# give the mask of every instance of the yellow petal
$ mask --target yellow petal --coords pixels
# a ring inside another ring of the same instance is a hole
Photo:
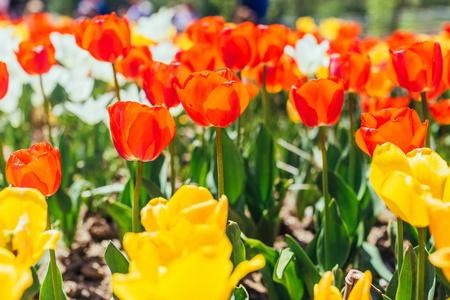
[[[57,242],[58,242],[61,236],[60,232],[56,230],[47,230],[41,235],[38,243],[35,248],[33,252],[33,264],[37,263],[40,259],[46,250],[51,249],[51,250],[55,250],[57,246]]]
[[[332,272],[328,271],[323,274],[323,275],[319,283],[314,286],[314,300],[342,300],[342,296],[340,292],[333,284],[334,276],[333,278]]]
[[[159,253],[154,241],[155,239],[153,234],[147,233],[126,233],[123,239],[123,243],[124,249],[130,259],[131,263],[145,275],[143,276],[151,280],[155,280],[157,276],[157,269],[160,264]],[[130,268],[132,267],[130,264]]]
[[[147,232],[157,231],[161,229],[167,229],[168,222],[169,222],[167,214],[168,204],[169,203],[166,199],[162,198],[155,198],[150,201],[141,211],[141,222]]]
[[[426,200],[429,195],[422,185],[414,178],[407,174],[398,171],[394,171],[387,174],[377,192],[380,197],[385,203],[388,208],[398,217],[416,227],[422,228],[428,226],[430,221],[427,211],[427,205]]]
[[[433,253],[429,255],[429,259],[432,264],[437,267],[442,269],[443,272],[447,280],[450,280],[450,247],[446,247],[446,248],[439,249]]]
[[[249,261],[244,261],[238,264],[235,269],[231,275],[230,280],[230,291],[232,291],[239,281],[248,274],[255,271],[262,269],[265,265],[265,261],[264,257],[260,254],[258,254]]]
[[[206,188],[189,185],[184,185],[174,194],[170,200],[168,210],[168,216],[171,220],[172,218],[176,219],[181,211],[193,205],[208,201],[214,199],[213,195]]]
[[[438,249],[446,247],[450,247],[450,236],[448,231],[450,227],[450,203],[444,203],[439,200],[433,199],[428,199],[427,202],[428,211],[430,222],[429,227],[430,231],[433,236],[436,248]]]
[[[156,299],[159,299],[155,295],[155,285],[153,281],[141,277],[139,273],[124,274],[114,273],[112,276],[112,286],[113,292],[119,299],[128,300]]]
[[[32,285],[33,280],[30,268],[22,265],[10,264],[6,264],[0,263],[0,280],[1,284],[0,293],[0,299],[4,299],[17,300],[21,299],[23,293],[28,287]]]
[[[374,152],[373,157],[369,179],[375,191],[379,194],[382,183],[385,181],[385,177],[389,174],[394,171],[402,172],[408,175],[413,176],[412,170],[409,164],[408,160],[406,156],[400,148],[391,143],[386,143],[380,146],[377,146]]]
[[[443,196],[442,201],[448,203],[446,202],[450,202],[450,172],[449,175],[447,178],[444,190],[444,194]]]
[[[364,273],[364,274],[357,282],[350,293],[349,300],[371,300],[370,292],[372,279],[372,275],[369,270]]]
[[[429,187],[433,198],[442,199],[447,178],[449,174],[449,169],[447,163],[435,152],[428,148],[424,148],[420,149],[415,149],[407,154],[407,158],[411,167],[414,176],[421,184]]]

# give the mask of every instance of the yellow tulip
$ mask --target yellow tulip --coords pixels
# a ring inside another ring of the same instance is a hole
[[[446,194],[450,193],[444,190],[449,173],[449,169],[445,161],[435,152],[427,148],[417,149],[405,155],[398,147],[391,143],[387,143],[377,147],[373,156],[370,175],[370,181],[375,191],[385,203],[388,208],[398,217],[416,227],[422,228],[428,226],[430,222],[427,210],[427,201],[433,198],[445,201]]]
[[[10,252],[0,247],[0,280],[1,284],[0,293],[0,299],[17,300],[21,299],[24,291],[33,284],[32,274],[30,268],[22,264],[18,264],[14,255]]]
[[[22,188],[5,188],[0,194],[0,247],[14,254],[17,262],[24,265],[28,268],[37,263],[47,249],[56,249],[56,244],[60,237],[60,233],[55,230],[46,230],[47,220],[47,204],[43,195],[38,191],[34,189]]]
[[[296,29],[302,32],[307,33],[314,33],[317,31],[317,27],[313,18],[311,17],[301,17],[296,20]]]
[[[450,280],[450,247],[446,247],[441,249],[440,249],[429,255],[429,259],[432,264],[437,267],[442,269],[443,273],[447,280]]]
[[[333,286],[333,282],[334,278],[331,271],[327,271],[323,276],[319,283],[314,286],[314,300],[342,300],[343,298],[338,288]],[[348,300],[370,300],[371,298],[370,293],[372,278],[370,271],[366,271],[362,276],[356,283],[351,291]]]
[[[430,232],[433,236],[436,249],[442,249],[440,248],[450,247],[450,236],[448,233],[450,226],[450,203],[445,203],[441,201],[433,199],[428,199],[428,212],[430,220],[429,228]]]
[[[239,281],[249,273],[264,267],[265,261],[263,257],[259,255],[249,261],[242,262],[233,270],[233,265],[230,260],[232,245],[225,233],[225,229],[227,221],[228,199],[224,196],[217,202],[206,188],[191,186],[182,186],[169,201],[162,198],[157,198],[150,201],[141,211],[141,221],[146,231],[142,233],[126,233],[123,242],[124,248],[130,259],[129,274],[113,274],[112,284],[114,293],[121,299],[159,299],[163,300],[182,299],[209,299],[214,300],[229,299],[232,291]]]

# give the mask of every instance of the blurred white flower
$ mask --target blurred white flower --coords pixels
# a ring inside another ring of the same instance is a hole
[[[161,42],[170,39],[176,33],[176,29],[172,22],[172,19],[175,13],[173,9],[163,7],[157,12],[148,17],[142,17],[138,19],[137,25],[134,29],[134,33],[145,37],[149,39],[154,42]]]
[[[11,114],[18,110],[18,106],[21,95],[22,95],[23,85],[20,81],[12,80],[10,80],[7,93],[6,94],[4,98],[0,100],[0,110],[4,112],[7,115]]]
[[[67,70],[63,66],[55,65],[51,67],[48,73],[42,75],[42,79],[44,91],[47,98],[52,93],[60,79]],[[40,85],[40,80],[38,75],[33,75],[35,76],[30,76],[30,80],[29,82],[34,92],[31,96],[31,101],[32,105],[36,107],[42,105],[44,100],[42,93],[42,89]]]
[[[151,106],[145,95],[145,93],[141,88],[140,92],[136,84],[132,84],[128,86],[127,90],[121,89],[120,94],[122,102],[123,101],[132,101]],[[117,101],[117,97],[114,93],[114,100],[113,102]]]
[[[176,55],[179,50],[179,48],[174,45],[172,41],[165,41],[167,42],[162,42],[156,45],[154,45],[150,46],[150,50],[154,61],[162,62],[166,64],[170,64],[175,58]]]
[[[325,40],[318,44],[317,39],[311,34],[305,34],[302,39],[298,40],[295,45],[295,48],[289,45],[285,47],[284,52],[294,58],[301,73],[309,77],[313,77],[314,75],[321,66],[328,67],[329,63],[329,57],[327,56],[327,52],[329,48],[329,41]]]
[[[107,125],[109,121],[109,116],[107,110],[108,105],[114,97],[114,93],[110,92],[102,95],[95,99],[91,97],[83,103],[65,102],[64,106],[66,110],[76,115],[80,120],[89,125],[95,125],[102,121]]]

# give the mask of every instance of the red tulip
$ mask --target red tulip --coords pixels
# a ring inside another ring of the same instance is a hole
[[[174,62],[169,65],[158,62],[152,62],[144,66],[142,70],[143,89],[149,102],[153,105],[162,105],[167,108],[171,108],[180,105],[180,100],[175,89],[175,85],[180,88],[191,73],[187,67],[180,63]]]
[[[126,56],[122,59],[115,61],[115,67],[117,72],[122,74],[127,78],[136,81],[141,86],[141,69],[144,65],[152,60],[152,55],[148,47],[144,46],[139,46],[137,47],[132,47]]]
[[[130,30],[126,19],[120,19],[114,12],[109,15],[104,15],[98,16],[92,19],[85,19],[76,26],[75,31],[75,36],[77,44],[83,49],[89,51],[92,56],[98,60],[113,63],[118,59],[126,56],[131,44],[130,37]]]
[[[362,114],[361,119],[361,128],[357,130],[355,137],[358,145],[364,152],[372,156],[377,145],[381,145],[388,142],[392,143],[399,147],[403,152],[407,153],[417,148],[422,148],[425,141],[428,124],[428,120],[422,123],[417,113],[413,110],[406,107],[401,109],[392,108],[381,110],[375,114],[367,113]]]
[[[226,128],[237,119],[247,107],[249,102],[248,92],[237,76],[228,69],[224,71],[214,72],[210,71],[196,72],[190,75],[186,80],[182,88],[176,87],[177,93],[186,112],[194,122],[201,126],[207,127],[212,126]]]
[[[330,58],[329,71],[330,76],[335,76],[343,80],[345,90],[352,92],[359,90],[366,84],[369,78],[371,69],[371,63],[370,59],[368,55],[364,55],[356,52],[352,52],[346,55],[341,55],[336,53],[332,54]]]
[[[442,125],[450,125],[450,99],[444,99],[446,100],[441,100],[437,102],[429,102],[429,108],[434,120],[439,124]]]
[[[204,43],[213,44],[217,42],[217,38],[219,33],[224,26],[225,22],[223,18],[219,16],[209,16],[201,19],[192,23],[186,30],[187,36],[188,34],[189,39],[195,43]]]
[[[442,79],[443,67],[443,59],[439,43],[428,41],[416,42],[407,48],[395,51],[392,51],[386,67],[388,76],[394,84],[404,88],[411,92],[421,93],[422,92],[428,90],[436,89]]]
[[[295,108],[304,124],[310,127],[323,126],[331,126],[337,123],[339,119],[344,101],[344,90],[342,82],[336,78],[324,79],[311,80],[299,87],[293,86],[292,89],[292,94],[291,103]]]
[[[3,99],[6,94],[8,90],[9,80],[9,73],[7,67],[7,65],[3,62],[0,61],[0,99]]]
[[[54,148],[47,142],[35,144],[28,149],[21,150],[11,153],[6,166],[6,177],[8,181],[12,186],[17,187],[35,188],[41,192],[46,198],[56,193],[60,186],[61,180],[61,168],[60,153],[58,148]]]
[[[110,127],[113,141],[116,149],[120,156],[127,160],[151,161],[156,159],[162,151],[172,140],[176,131],[176,127],[175,122],[169,111],[165,108],[160,106],[151,107],[134,102],[128,101],[119,101],[114,104],[109,106],[108,109],[110,120]]]
[[[260,63],[276,63],[281,56],[284,52],[284,49],[287,43],[288,35],[288,29],[283,25],[277,24],[269,25],[257,25],[257,37],[256,42],[259,59]]]
[[[17,52],[15,52],[18,61],[22,67],[28,74],[33,75],[41,75],[47,73],[50,69],[56,62],[55,55],[55,49],[49,38],[42,38],[35,40],[29,40],[23,41],[19,44],[19,48]]]

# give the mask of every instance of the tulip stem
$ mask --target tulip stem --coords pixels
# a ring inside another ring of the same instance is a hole
[[[418,286],[418,291],[417,295],[418,295],[417,299],[422,300],[424,299],[424,286],[425,264],[425,228],[417,228],[418,232],[419,249],[418,260],[418,282],[417,280]]]
[[[325,227],[324,236],[325,269],[327,270],[332,266],[330,266],[328,249],[329,245],[330,230],[329,217],[330,219],[329,212],[329,204],[330,204],[328,192],[328,174],[326,150],[325,139],[325,127],[320,125],[319,130],[321,143],[322,159],[322,186],[324,201],[325,202],[324,209],[325,214],[324,223],[324,229]]]
[[[134,233],[138,233],[140,228],[139,216],[140,200],[140,193],[142,181],[143,173],[144,162],[142,161],[138,161],[137,164],[137,174],[135,187],[132,211],[132,229]]]
[[[53,291],[55,300],[59,300],[61,299],[58,287],[58,274],[56,256],[55,250],[50,249],[49,251],[50,257],[50,264],[52,279]],[[51,230],[50,212],[48,210],[47,215],[47,230]]]
[[[171,174],[170,178],[171,184],[171,192],[172,196],[175,192],[176,186],[176,180],[175,161],[175,157],[176,157],[174,141],[173,141],[169,144],[170,162],[170,170]]]
[[[115,89],[116,95],[118,99],[118,101],[121,101],[120,94],[120,88],[118,83],[117,76],[114,63],[112,63],[113,74],[114,76]]]
[[[44,100],[44,109],[46,116],[46,120],[48,128],[48,135],[49,141],[52,146],[55,146],[53,140],[51,131],[50,116],[50,109],[51,107],[44,90],[43,81],[43,76],[41,75],[39,75],[40,86],[41,90]]]
[[[264,117],[265,125],[268,126],[269,120],[269,103],[267,91],[266,87],[267,77],[267,67],[264,63],[263,70],[263,77],[262,81],[263,86],[262,91],[263,107],[264,111]]]
[[[2,173],[3,187],[4,188],[8,187],[8,182],[6,178],[6,164],[4,156],[3,148],[3,144],[1,130],[0,133],[0,168]]]
[[[403,224],[403,220],[402,220],[399,218],[397,218],[397,266],[398,274],[400,274],[402,268],[403,262],[403,231],[404,233]]]
[[[426,92],[422,92],[421,95],[422,109],[423,119],[424,122],[427,121],[429,122],[429,111],[427,99]],[[428,127],[426,135],[425,147],[430,147],[430,135],[431,131],[430,128],[430,124],[428,124]]]
[[[215,127],[216,134],[216,138],[217,158],[218,180],[218,198],[220,198],[223,194],[224,196],[224,179],[223,164],[222,143],[221,132],[221,128],[219,127]]]
[[[354,138],[355,132],[355,113],[356,95],[353,91],[348,94],[349,105],[348,109],[350,122],[349,134],[350,144],[349,162],[348,177],[348,182],[353,189],[355,184],[354,179],[355,175],[356,155],[356,151],[355,136]]]

